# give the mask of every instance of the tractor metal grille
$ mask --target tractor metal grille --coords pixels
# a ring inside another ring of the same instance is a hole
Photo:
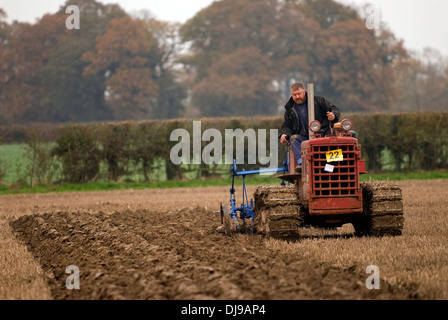
[[[356,160],[355,149],[355,144],[345,145],[333,145],[329,146],[321,145],[316,145],[311,148],[313,148],[312,167],[314,179],[313,184],[313,192],[315,196],[340,196],[355,195],[357,190]],[[343,161],[335,161],[328,163],[326,156],[326,152],[336,150],[341,149],[343,153]],[[333,172],[328,172],[324,170],[327,163],[332,165],[334,168]]]

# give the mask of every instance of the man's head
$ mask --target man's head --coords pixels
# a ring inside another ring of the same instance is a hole
[[[300,104],[304,103],[306,100],[306,91],[303,84],[301,83],[295,82],[297,83],[292,84],[290,88],[291,92],[291,95],[295,103]]]

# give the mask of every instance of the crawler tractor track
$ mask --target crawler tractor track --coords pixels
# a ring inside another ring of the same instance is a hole
[[[393,236],[402,234],[403,225],[404,221],[403,212],[402,191],[397,185],[390,182],[366,182],[361,184],[363,192],[363,199],[364,205],[363,220],[353,224],[358,234],[365,234],[375,236],[381,236],[388,235]]]
[[[304,225],[305,213],[301,202],[298,197],[297,191],[293,187],[281,186],[259,186],[254,193],[255,208],[255,213],[254,222],[256,231],[267,236],[284,239],[294,239],[299,237],[299,228]]]

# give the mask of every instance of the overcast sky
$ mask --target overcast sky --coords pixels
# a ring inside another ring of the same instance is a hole
[[[361,8],[366,4],[371,4],[380,9],[381,17],[380,27],[387,26],[399,39],[403,39],[405,47],[412,50],[421,51],[426,47],[431,47],[440,51],[444,56],[448,56],[448,18],[448,0],[337,0],[340,2],[357,6]],[[130,13],[135,10],[148,9],[158,20],[184,22],[194,16],[197,12],[211,4],[215,0],[98,0],[103,4],[117,3],[126,11]],[[67,0],[0,0],[0,8],[4,9],[8,16],[7,22],[14,20],[33,23],[46,13],[55,13],[61,6],[65,4]]]

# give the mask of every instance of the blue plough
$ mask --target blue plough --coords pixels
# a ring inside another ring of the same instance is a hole
[[[230,191],[230,208],[224,203],[221,204],[220,212],[221,214],[221,226],[217,229],[223,231],[229,236],[241,230],[246,230],[247,222],[246,224],[246,219],[250,219],[251,222],[249,228],[252,233],[253,229],[254,219],[255,214],[254,212],[255,208],[253,199],[248,199],[245,179],[247,175],[281,172],[284,174],[288,172],[289,163],[287,155],[282,167],[253,170],[245,171],[247,170],[237,171],[237,168],[235,159],[233,160],[232,173],[232,185]],[[243,191],[242,204],[239,206],[236,205],[236,201],[234,184],[236,176],[241,176],[243,184],[242,185]],[[285,185],[285,181],[282,181],[281,185]],[[239,217],[242,222],[240,225],[238,218]]]

